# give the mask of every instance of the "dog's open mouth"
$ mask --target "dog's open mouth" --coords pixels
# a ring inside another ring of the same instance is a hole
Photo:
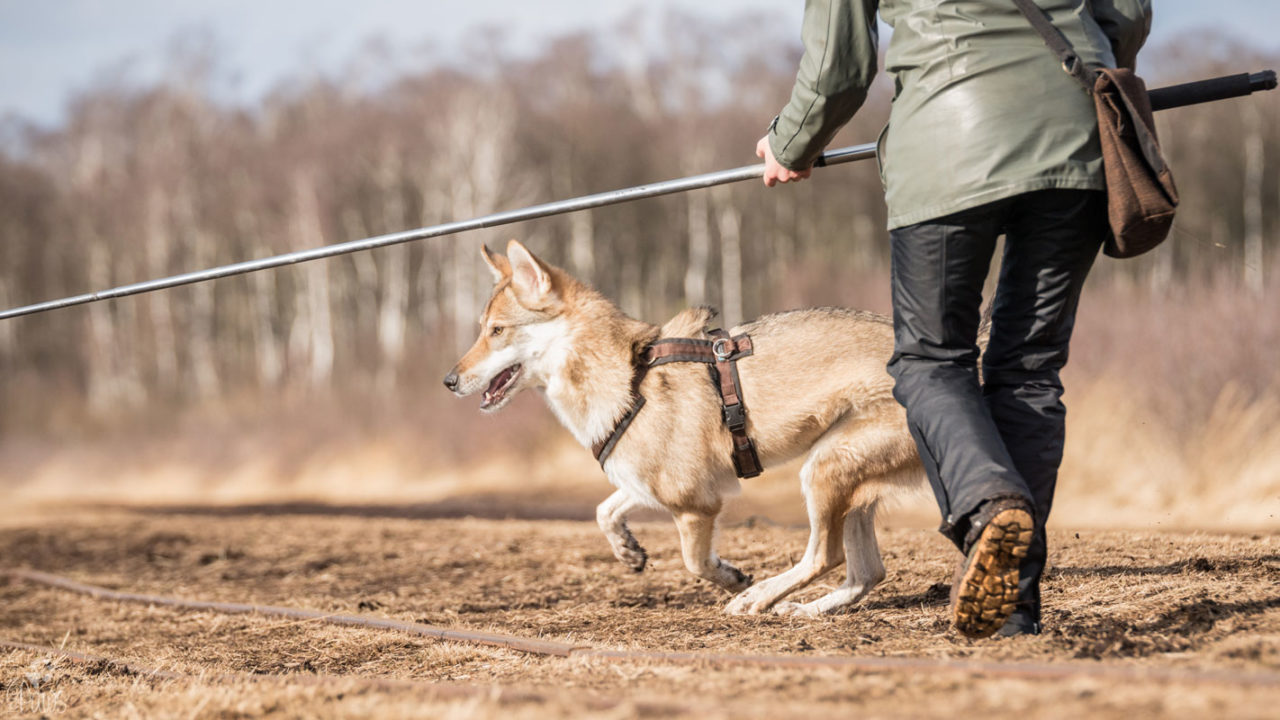
[[[486,409],[498,404],[506,397],[506,393],[518,378],[522,368],[521,364],[516,364],[505,369],[495,376],[484,393],[480,409]]]

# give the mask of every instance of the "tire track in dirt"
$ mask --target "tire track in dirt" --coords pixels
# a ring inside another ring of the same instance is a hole
[[[824,668],[854,670],[876,673],[911,672],[946,672],[972,676],[999,677],[1027,680],[1063,680],[1086,677],[1118,681],[1280,688],[1280,673],[1242,673],[1227,671],[1143,667],[1110,663],[1041,663],[912,658],[842,656],[807,657],[779,655],[743,655],[711,653],[610,650],[586,645],[450,628],[357,615],[333,614],[303,608],[204,601],[117,591],[34,570],[10,569],[1,572],[14,579],[82,594],[95,599],[233,614],[254,614],[316,621],[329,624],[397,631],[452,642],[492,646],[540,656],[593,660],[608,663],[645,663],[692,666],[744,666],[805,669]]]

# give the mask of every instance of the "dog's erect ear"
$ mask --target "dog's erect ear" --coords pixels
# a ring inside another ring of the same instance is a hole
[[[545,265],[520,243],[513,239],[508,244],[507,251],[512,277],[512,286],[518,299],[528,307],[542,307],[552,294],[552,279]]]
[[[493,253],[487,246],[482,244],[481,249],[481,254],[493,275],[495,284],[502,282],[505,278],[511,275],[511,270],[510,265],[506,257]]]

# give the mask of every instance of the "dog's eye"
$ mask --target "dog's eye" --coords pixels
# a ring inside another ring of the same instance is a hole
[[[502,326],[494,326],[491,330],[491,336],[498,336],[502,334],[505,328]]]

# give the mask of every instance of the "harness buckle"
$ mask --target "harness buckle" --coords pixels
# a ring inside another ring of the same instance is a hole
[[[746,419],[745,407],[740,403],[739,404],[727,405],[722,406],[722,419],[731,432],[740,432],[745,429]]]
[[[727,362],[730,358],[733,352],[733,348],[730,343],[729,339],[721,337],[715,340],[712,345],[712,351],[718,362]]]

